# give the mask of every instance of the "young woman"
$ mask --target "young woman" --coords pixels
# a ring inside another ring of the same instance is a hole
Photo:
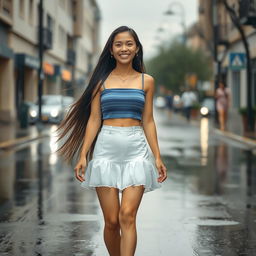
[[[67,138],[65,142],[59,150],[67,160],[71,160],[75,154],[79,151],[79,158],[75,168],[75,176],[81,183],[81,187],[96,189],[97,194],[104,217],[105,224],[104,231],[104,240],[108,251],[111,256],[132,256],[135,252],[137,239],[136,230],[136,214],[144,193],[160,187],[162,182],[167,178],[165,166],[161,159],[157,138],[157,134],[153,114],[154,78],[144,73],[143,52],[142,46],[134,30],[125,26],[116,29],[110,36],[105,46],[90,80],[89,84],[82,96],[72,107],[67,116],[60,126],[60,139]],[[155,163],[150,161],[146,138],[155,158]],[[120,203],[119,199],[119,191],[123,195]]]
[[[215,96],[216,100],[216,107],[218,114],[218,118],[220,126],[220,128],[223,132],[226,128],[226,124],[228,115],[229,99],[229,92],[227,88],[225,86],[223,82],[219,82],[218,87],[216,90]]]

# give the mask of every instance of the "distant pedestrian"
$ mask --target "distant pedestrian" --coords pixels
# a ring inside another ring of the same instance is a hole
[[[166,105],[169,111],[170,110],[171,111],[173,107],[173,94],[171,90],[168,90],[166,96],[165,97],[166,101]]]
[[[171,114],[173,109],[173,94],[171,90],[167,90],[167,93],[165,97],[166,102],[166,106],[169,118],[171,118]]]
[[[191,114],[191,110],[193,106],[193,105],[197,100],[197,98],[195,94],[190,88],[186,88],[181,97],[181,101],[183,108],[184,114],[188,122],[190,121]]]
[[[218,119],[220,127],[220,128],[223,132],[226,128],[226,124],[228,116],[229,100],[230,100],[229,91],[227,87],[226,89],[224,82],[219,82],[218,85],[218,89],[217,87],[215,95],[216,101],[216,107],[218,114]]]
[[[157,133],[153,115],[154,80],[152,76],[145,74],[143,60],[143,49],[136,32],[127,26],[121,26],[112,32],[99,58],[88,85],[80,98],[72,107],[66,118],[62,122],[60,127],[61,131],[60,137],[67,140],[59,150],[70,162],[76,153],[79,158],[74,170],[74,175],[84,188],[96,190],[98,198],[104,217],[105,224],[104,229],[104,240],[110,256],[134,256],[137,242],[136,221],[136,216],[143,194],[161,187],[161,183],[167,178],[167,170],[161,158],[157,138]],[[146,139],[152,151],[155,161],[151,162]],[[120,201],[119,192],[122,196]]]

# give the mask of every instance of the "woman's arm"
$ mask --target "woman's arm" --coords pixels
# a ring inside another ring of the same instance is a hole
[[[145,74],[145,93],[146,91],[145,104],[142,119],[142,123],[145,134],[148,142],[153,154],[154,154],[155,159],[157,159],[161,158],[158,144],[156,127],[155,124],[153,116],[153,106],[154,86],[154,78],[150,76]]]
[[[86,157],[86,155],[93,141],[96,136],[101,125],[101,117],[100,98],[100,91],[98,91],[96,95],[95,94],[97,89],[99,85],[94,89],[93,94],[95,96],[93,100],[91,104],[91,110],[89,119],[86,127],[85,134],[82,147],[81,149],[80,158],[82,158]]]
[[[156,161],[156,166],[159,172],[160,176],[158,180],[159,182],[163,182],[166,178],[166,168],[163,163],[161,159],[161,157],[158,143],[157,134],[155,123],[153,116],[153,106],[154,86],[155,88],[154,82],[154,78],[150,76],[145,74],[145,93],[146,91],[145,104],[142,119],[142,123],[146,138],[154,156]]]

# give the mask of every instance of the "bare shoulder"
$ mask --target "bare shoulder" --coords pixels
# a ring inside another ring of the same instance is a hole
[[[148,74],[144,73],[145,82],[154,83],[154,77]]]
[[[155,82],[155,81],[154,77],[150,75],[145,73],[144,75],[144,79],[145,83],[144,82],[145,87],[145,91],[149,91],[154,90]]]

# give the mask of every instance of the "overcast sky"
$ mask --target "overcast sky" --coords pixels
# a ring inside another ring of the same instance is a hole
[[[181,8],[173,3],[180,3],[184,6],[185,12],[185,18],[187,27],[197,20],[198,0],[179,0],[175,1],[163,0],[131,0],[127,1],[123,0],[97,0],[102,15],[101,26],[101,46],[103,47],[112,31],[119,26],[124,25],[131,27],[136,31],[143,46],[145,58],[148,58],[154,54],[156,49],[156,45],[160,43],[160,41],[166,40],[168,37],[172,37],[182,32],[182,28],[180,24],[182,19],[180,14],[181,12]],[[169,16],[163,14],[169,7],[172,3],[172,10],[177,13],[177,15]],[[164,27],[164,32],[161,33],[157,32],[159,27]]]

